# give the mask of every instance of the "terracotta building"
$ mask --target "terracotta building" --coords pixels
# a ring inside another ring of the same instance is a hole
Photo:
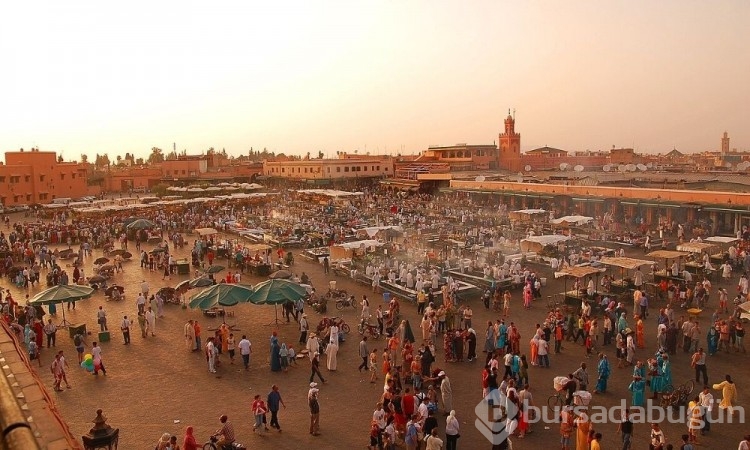
[[[172,160],[165,160],[160,163],[140,166],[122,167],[113,167],[105,176],[103,188],[110,192],[119,192],[140,189],[148,190],[159,184],[176,185],[183,185],[203,183],[236,182],[250,182],[262,173],[262,163],[257,163],[246,161],[239,162],[229,159],[226,155],[216,152],[211,152],[205,155],[184,155]]]
[[[523,166],[520,150],[521,135],[515,131],[515,118],[511,115],[510,111],[504,122],[505,127],[504,132],[499,134],[500,168],[514,172],[520,171]]]
[[[394,172],[394,159],[389,156],[353,156],[349,154],[343,154],[335,159],[294,159],[267,161],[263,162],[263,175],[269,178],[293,180],[318,184],[328,184],[337,180],[390,177]]]
[[[87,178],[87,163],[58,162],[56,152],[33,149],[29,151],[14,151],[5,153],[5,164],[0,164],[0,201],[5,206],[40,204],[50,203],[57,198],[75,198],[84,196],[88,194]]]

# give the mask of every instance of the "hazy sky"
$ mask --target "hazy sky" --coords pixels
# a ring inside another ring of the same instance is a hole
[[[470,1],[237,1],[201,2],[152,0],[123,2],[5,2],[0,9],[0,150],[27,148],[62,151],[67,160],[97,153],[147,155],[152,146],[198,153],[212,146],[238,155],[252,148],[299,154],[344,150],[375,153],[417,152],[432,144],[489,143],[495,142],[509,108],[514,108],[524,151],[546,145],[570,150],[601,149],[633,145],[642,152],[718,150],[721,134],[728,130],[733,148],[750,150],[750,1]]]

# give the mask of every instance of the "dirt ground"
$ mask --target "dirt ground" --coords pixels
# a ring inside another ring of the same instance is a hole
[[[186,425],[193,425],[200,442],[219,427],[219,416],[226,413],[235,426],[238,440],[250,448],[265,447],[296,449],[312,446],[319,448],[361,448],[367,445],[371,415],[382,391],[381,381],[373,385],[356,369],[360,361],[357,355],[358,336],[356,332],[347,336],[339,351],[337,372],[322,371],[329,383],[320,386],[321,436],[308,435],[309,412],[306,400],[310,372],[308,360],[302,359],[288,373],[272,373],[268,366],[269,340],[272,331],[278,331],[281,341],[297,345],[299,333],[295,323],[271,326],[276,311],[270,306],[243,305],[232,308],[234,316],[225,318],[229,324],[236,325],[235,337],[247,334],[254,346],[250,372],[242,371],[241,360],[230,366],[225,355],[221,357],[222,365],[216,374],[209,373],[202,353],[187,351],[183,339],[183,326],[188,319],[198,319],[203,327],[204,341],[208,330],[220,324],[222,320],[205,317],[199,310],[184,309],[176,305],[165,305],[165,318],[158,319],[155,337],[142,338],[138,332],[133,333],[131,346],[124,345],[118,324],[123,315],[136,316],[135,298],[141,279],[149,281],[152,293],[164,286],[173,286],[188,276],[174,276],[168,281],[161,281],[162,275],[141,270],[136,261],[126,264],[124,273],[117,274],[114,281],[126,287],[126,300],[119,302],[107,302],[102,293],[78,303],[77,308],[65,313],[72,323],[85,323],[92,334],[87,340],[87,353],[97,336],[96,311],[101,304],[108,313],[112,339],[102,344],[107,375],[92,376],[76,365],[75,350],[66,330],[60,330],[57,348],[64,350],[72,366],[69,377],[73,389],[55,394],[65,418],[76,436],[87,432],[98,408],[103,409],[111,426],[120,428],[120,449],[151,449],[164,431],[182,437]],[[474,426],[474,407],[481,398],[481,361],[446,364],[440,350],[434,367],[444,368],[452,381],[455,407],[461,426],[460,448],[489,449],[490,445]],[[584,359],[582,346],[567,343],[562,355],[551,355],[551,369],[530,368],[531,387],[537,403],[545,403],[552,390],[552,377],[572,372],[584,360],[590,363],[589,376],[595,381],[595,359]],[[283,432],[254,435],[251,429],[253,421],[249,408],[255,394],[266,395],[274,383],[279,385],[286,408],[279,413]],[[546,296],[562,291],[562,280],[554,280],[549,268],[536,270],[549,280],[541,300],[529,311],[522,310],[518,292],[513,295],[510,319],[518,323],[522,336],[522,353],[528,353],[528,342],[534,326],[546,313]],[[738,381],[740,405],[744,403],[747,354],[719,354],[708,359],[710,382],[719,382],[727,372]],[[633,369],[618,369],[614,363],[607,394],[594,397],[594,404],[609,406],[631,397],[627,389]],[[748,429],[742,424],[715,424],[710,434],[701,438],[701,446],[735,446]],[[558,426],[536,424],[533,433],[522,439],[514,439],[514,448],[539,449],[559,445]],[[324,275],[321,267],[298,256],[293,271],[308,274],[319,291],[327,289],[329,277]],[[497,314],[484,309],[479,299],[469,300],[474,308],[474,327],[479,335],[478,350],[482,348],[484,324]],[[673,361],[673,377],[676,384],[692,377],[688,355],[679,352]],[[647,349],[637,352],[637,358],[647,358],[655,352],[656,318],[654,313],[646,323]],[[614,423],[594,426],[603,434],[603,448],[617,448],[620,440]],[[669,442],[678,443],[687,426],[664,423],[664,429]],[[634,449],[648,448],[648,431],[646,425],[636,425]],[[357,295],[371,294],[368,288],[338,277],[339,287]],[[402,311],[417,333],[419,320],[414,305],[403,304]],[[44,349],[42,376],[52,387],[52,378],[49,372],[50,352]],[[350,309],[342,314],[355,331],[358,310]],[[102,254],[97,249],[84,265],[90,275],[93,260]],[[321,316],[307,310],[311,325],[317,324]],[[614,348],[610,346],[603,349],[615,363]],[[246,275],[242,281],[256,283],[263,280]],[[26,292],[13,287],[12,291],[22,298]],[[369,346],[383,348],[383,338]],[[444,436],[444,419],[440,414],[440,432]],[[30,296],[45,287],[29,288]],[[704,312],[703,329],[710,317]],[[186,247],[177,256],[189,255]]]

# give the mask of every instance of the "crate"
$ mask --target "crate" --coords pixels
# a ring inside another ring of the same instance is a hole
[[[109,342],[110,340],[110,332],[108,331],[102,331],[98,333],[98,338],[99,342]]]
[[[68,327],[69,335],[71,339],[77,334],[81,334],[82,336],[86,336],[87,332],[86,328],[86,324],[82,324],[72,324]]]

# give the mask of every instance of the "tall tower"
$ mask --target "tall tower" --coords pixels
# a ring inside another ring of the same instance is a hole
[[[729,152],[730,138],[728,137],[728,133],[725,131],[721,140],[721,154],[722,156],[726,156]]]
[[[515,119],[510,110],[504,122],[505,127],[504,132],[499,135],[499,155],[498,166],[499,168],[515,172],[519,171],[521,167],[520,142],[521,135],[514,130],[515,123]]]

